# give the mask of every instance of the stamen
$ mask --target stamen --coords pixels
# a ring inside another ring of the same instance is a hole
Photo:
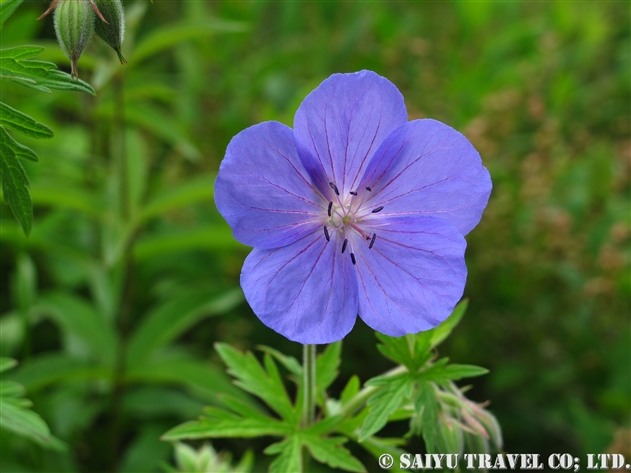
[[[343,254],[347,246],[348,241],[346,238],[343,243],[341,253]]]
[[[371,187],[367,186],[366,189],[367,190],[370,192],[371,191],[372,191]]]
[[[355,266],[356,262],[355,255],[352,253],[350,253],[351,258],[353,266],[354,264]]]
[[[328,229],[325,225],[323,228],[325,237],[328,243],[329,240],[330,242],[330,236],[328,230]]]
[[[380,206],[372,210],[372,213],[376,213],[380,212],[384,207],[382,206]]]
[[[331,187],[338,196],[340,195],[339,191],[337,187],[333,182],[329,182],[329,183]]]
[[[350,194],[354,196],[357,196],[357,192],[351,191],[350,190]]]
[[[331,217],[331,214],[333,202],[330,202],[328,206],[328,216]]]
[[[371,249],[373,246],[375,242],[376,238],[376,233],[374,233],[372,237],[371,241],[369,245],[369,249]]]

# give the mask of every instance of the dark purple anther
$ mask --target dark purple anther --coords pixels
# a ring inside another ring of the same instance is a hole
[[[330,202],[328,208],[328,216],[331,217],[332,212],[332,208],[333,202]]]
[[[331,187],[338,196],[340,195],[339,191],[337,187],[333,182],[329,182],[329,183]]]
[[[343,254],[347,246],[348,241],[346,238],[343,243],[341,253]]]
[[[329,229],[325,226],[323,228],[324,230],[324,234],[327,241],[327,242],[330,241],[330,236],[328,230]]]
[[[369,249],[371,249],[373,246],[375,242],[376,238],[376,234],[377,233],[373,234],[373,236],[369,245]]]
[[[380,206],[372,210],[372,213],[376,213],[380,212],[384,207],[382,206]]]
[[[352,253],[350,253],[351,258],[353,266],[354,264],[355,266],[356,262],[355,255]]]

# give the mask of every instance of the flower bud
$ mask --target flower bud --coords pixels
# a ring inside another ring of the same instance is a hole
[[[71,62],[71,73],[73,78],[78,78],[77,61],[87,46],[94,29],[94,13],[88,0],[61,0],[56,6],[54,13],[54,23],[57,39],[62,49]]]
[[[95,30],[98,36],[102,38],[105,42],[115,50],[121,63],[126,65],[127,61],[120,50],[124,39],[125,27],[124,8],[121,0],[94,0],[98,10],[102,15],[103,19],[95,18]]]

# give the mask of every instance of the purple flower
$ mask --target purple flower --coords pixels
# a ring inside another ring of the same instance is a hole
[[[466,279],[464,235],[478,224],[491,190],[491,179],[476,150],[463,135],[434,119],[408,121],[402,95],[390,81],[370,71],[332,75],[304,99],[295,116],[293,129],[277,122],[265,122],[241,131],[229,144],[214,188],[217,207],[229,224],[237,240],[254,247],[242,269],[241,284],[250,306],[263,323],[293,341],[320,344],[341,340],[352,328],[358,314],[371,328],[393,337],[433,328],[447,318],[462,295]]]

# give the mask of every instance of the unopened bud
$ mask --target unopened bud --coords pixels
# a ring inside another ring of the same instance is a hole
[[[78,78],[77,61],[87,46],[94,29],[94,13],[88,0],[61,0],[56,5],[54,16],[54,23],[57,38],[62,49],[71,62],[71,73],[73,78]]]
[[[105,42],[115,50],[122,65],[128,63],[121,51],[121,47],[124,39],[125,27],[124,8],[121,0],[94,0],[95,4],[103,19],[95,18],[95,30],[98,36],[102,38]]]

